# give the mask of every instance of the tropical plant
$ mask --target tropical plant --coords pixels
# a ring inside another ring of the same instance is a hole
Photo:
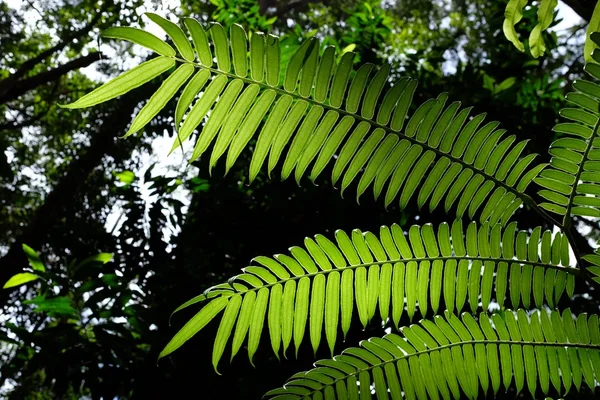
[[[580,255],[573,238],[573,216],[600,218],[600,86],[590,81],[577,81],[567,99],[573,106],[560,112],[568,121],[555,125],[560,138],[550,146],[551,164],[533,164],[536,154],[525,154],[526,141],[517,142],[493,121],[484,123],[485,114],[474,115],[443,93],[416,106],[414,96],[418,82],[406,76],[391,84],[388,79],[390,68],[366,63],[355,70],[351,51],[338,56],[332,47],[322,48],[315,37],[303,42],[282,71],[278,37],[247,32],[233,24],[228,35],[219,23],[206,28],[190,17],[183,21],[191,40],[181,27],[151,12],[147,16],[165,31],[176,47],[134,27],[108,28],[102,36],[131,41],[153,50],[158,55],[64,107],[83,108],[111,100],[169,71],[169,76],[136,116],[127,135],[137,133],[180,92],[174,118],[177,133],[172,151],[199,130],[190,163],[210,150],[210,169],[224,156],[227,171],[246,147],[253,150],[248,174],[253,181],[266,161],[269,175],[281,164],[280,177],[315,180],[327,169],[342,194],[356,180],[356,200],[370,187],[386,207],[395,201],[403,209],[413,197],[420,208],[428,203],[431,212],[444,202],[444,210],[457,216],[450,224],[411,226],[406,233],[399,225],[383,226],[379,233],[337,231],[332,239],[319,234],[275,257],[257,257],[242,273],[179,306],[175,312],[202,302],[203,306],[164,348],[159,357],[168,356],[223,312],[213,347],[213,364],[216,370],[232,335],[231,358],[246,344],[251,363],[266,325],[274,355],[286,354],[293,341],[296,354],[307,338],[316,353],[324,335],[332,356],[341,331],[345,337],[356,314],[364,327],[378,314],[382,321],[398,328],[400,333],[364,341],[330,360],[317,361],[313,370],[294,375],[285,385],[266,394],[275,399],[311,398],[315,399],[378,398],[476,398],[479,394],[527,387],[532,396],[562,394],[586,384],[593,390],[600,378],[600,327],[597,315],[574,315],[567,309],[556,309],[575,293],[577,280],[594,284],[600,270],[600,254]],[[518,230],[512,214],[521,207],[539,214],[554,230]],[[539,203],[524,191],[534,181],[543,188],[536,193],[547,201]],[[589,62],[585,72],[600,80],[600,66]],[[420,315],[420,323],[400,327],[404,312],[411,320]],[[600,44],[599,33],[590,37]],[[600,51],[591,56],[600,62]]]
[[[544,33],[550,36],[553,34],[544,32],[554,24],[557,13],[558,0],[539,0],[537,11],[537,22],[531,30],[527,43],[531,54],[535,59],[541,56],[547,51]],[[519,38],[516,26],[524,17],[524,10],[528,4],[528,0],[509,0],[506,6],[504,15],[503,30],[505,37],[521,52],[525,51],[525,45]],[[591,55],[597,44],[590,37],[591,33],[598,31],[600,28],[600,3],[596,2],[595,6],[588,25],[585,44],[584,57],[587,62],[593,62]]]

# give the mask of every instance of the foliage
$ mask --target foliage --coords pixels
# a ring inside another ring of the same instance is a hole
[[[390,398],[437,398],[461,398],[461,392],[471,399],[479,398],[480,391],[498,393],[502,385],[507,392],[513,381],[518,393],[526,386],[532,397],[536,398],[538,385],[543,393],[548,393],[551,384],[559,392],[568,392],[572,386],[579,387],[583,379],[593,391],[600,364],[598,350],[600,343],[600,329],[597,315],[588,316],[582,313],[574,322],[570,309],[561,314],[557,311],[537,311],[529,315],[521,309],[516,312],[508,311],[491,315],[480,314],[477,320],[467,312],[462,315],[462,320],[446,310],[444,319],[440,316],[404,328],[399,335],[391,334],[361,342],[361,348],[348,348],[333,360],[318,361],[314,369],[304,374],[297,374],[287,383],[285,388],[272,390],[266,395],[274,399],[283,397],[291,399],[302,398],[322,392],[325,397],[343,399],[359,397],[358,389],[374,385],[376,398],[388,398],[388,389]]]
[[[588,27],[586,34],[586,39],[584,49],[584,57],[586,62],[590,62],[597,61],[593,59],[592,54],[594,49],[598,47],[594,40],[592,40],[591,35],[595,32],[599,31],[600,25],[600,4],[596,3],[593,14]]]
[[[543,37],[545,31],[554,24],[557,12],[558,0],[540,0],[538,5],[537,16],[537,23],[531,30],[528,41],[528,48],[534,58],[542,56],[546,51],[546,42]],[[521,41],[515,27],[522,19],[524,15],[524,9],[528,9],[528,0],[509,0],[506,6],[504,16],[503,31],[506,38],[521,52],[525,51],[525,46]],[[592,62],[591,54],[597,46],[590,36],[593,32],[598,31],[600,20],[600,8],[596,1],[589,23],[586,35],[584,51],[584,57],[586,62]]]
[[[95,377],[101,365],[112,365],[127,354],[131,356],[143,354],[145,350],[139,343],[140,333],[134,310],[139,307],[140,295],[133,290],[118,297],[112,302],[105,302],[106,291],[115,291],[123,283],[113,267],[113,254],[100,252],[81,261],[72,260],[64,265],[64,270],[47,270],[35,251],[24,245],[34,273],[18,273],[13,279],[26,274],[41,279],[35,286],[36,292],[33,297],[20,302],[37,316],[34,326],[19,326],[14,318],[6,321],[0,333],[0,337],[16,345],[12,349],[12,358],[4,360],[0,370],[3,376],[21,374],[30,379],[30,372],[38,371],[48,383],[59,377],[59,387],[55,388],[56,392],[71,391],[76,393],[78,388],[61,388],[65,381],[60,378],[64,365],[76,365],[77,360],[83,358],[96,360],[88,368],[77,371],[73,369],[71,373],[77,374],[88,382],[88,389],[98,393],[110,391],[109,387],[102,389],[103,383]],[[117,340],[121,345],[112,347],[110,353],[103,350],[106,344]],[[76,339],[79,346],[69,346]],[[20,284],[33,285],[21,280]]]
[[[589,278],[570,230],[573,216],[599,216],[595,199],[597,188],[595,153],[598,118],[583,109],[597,113],[600,87],[592,82],[574,82],[577,92],[566,98],[580,108],[565,109],[562,114],[576,123],[558,124],[555,131],[574,135],[582,139],[558,138],[550,148],[552,170],[542,163],[529,168],[536,154],[520,157],[527,142],[514,143],[515,136],[503,137],[496,121],[483,125],[484,113],[469,118],[470,108],[461,110],[459,101],[444,108],[448,97],[445,93],[411,108],[417,82],[404,77],[388,87],[389,65],[376,69],[368,62],[353,72],[353,54],[347,51],[336,64],[335,47],[322,48],[314,37],[301,42],[282,75],[278,37],[252,33],[249,39],[240,25],[232,25],[228,36],[220,23],[206,30],[193,18],[183,20],[192,42],[179,26],[151,12],[148,17],[162,27],[177,48],[145,32],[125,27],[111,28],[103,35],[144,45],[159,55],[64,107],[83,108],[105,102],[146,83],[179,64],[136,116],[127,135],[143,128],[187,82],[175,109],[176,136],[171,152],[187,140],[206,117],[189,162],[197,160],[214,142],[208,170],[227,152],[225,171],[229,171],[256,134],[248,181],[253,182],[268,155],[268,175],[282,161],[282,180],[294,173],[298,185],[306,174],[313,182],[333,158],[332,184],[341,179],[341,193],[362,173],[357,189],[357,200],[372,182],[376,199],[389,180],[385,200],[386,208],[398,195],[401,210],[415,194],[419,208],[429,199],[431,212],[444,197],[446,213],[456,204],[457,221],[434,230],[432,225],[412,226],[406,234],[398,225],[381,228],[379,239],[371,233],[336,231],[336,244],[321,235],[305,240],[305,248],[291,247],[290,254],[256,258],[254,266],[183,304],[176,311],[208,300],[204,307],[179,331],[159,355],[170,355],[224,310],[213,348],[213,365],[216,369],[234,328],[231,358],[238,352],[247,335],[250,362],[258,349],[265,319],[275,356],[283,346],[284,357],[293,337],[297,355],[308,324],[313,351],[317,353],[323,329],[332,355],[340,323],[344,336],[349,332],[354,307],[364,328],[378,311],[384,324],[391,320],[398,327],[405,306],[411,320],[418,306],[423,328],[401,328],[403,336],[389,335],[382,339],[373,339],[319,364],[316,370],[294,375],[283,388],[267,393],[274,398],[370,398],[373,380],[377,397],[433,397],[477,397],[479,390],[498,392],[501,380],[507,391],[514,381],[517,393],[527,386],[534,398],[538,387],[546,396],[552,389],[561,394],[585,382],[594,391],[600,353],[598,317],[545,311],[528,317],[523,308],[511,313],[503,305],[507,294],[513,307],[556,308],[565,290],[573,298],[576,277]],[[506,225],[516,210],[525,205],[561,231],[553,235],[550,230],[516,231],[516,221]],[[538,203],[524,191],[534,179],[543,188],[538,195],[559,204]],[[478,320],[464,314],[462,323],[452,312],[462,310],[467,298],[472,314],[483,308]],[[477,215],[481,226],[472,221],[464,234],[461,220],[466,212],[470,220]],[[436,370],[436,385],[427,385],[423,377]],[[439,313],[441,302],[446,306],[446,321],[430,315]],[[493,298],[500,311],[486,316]],[[585,68],[592,77],[600,78],[592,63]],[[545,47],[533,39],[534,57]],[[534,30],[538,34],[550,24],[542,20]],[[565,216],[558,222],[542,209]],[[575,253],[574,267],[570,265],[570,247]],[[586,255],[583,260],[596,262],[596,255]]]
[[[156,365],[156,357],[175,331],[166,324],[174,307],[205,289],[225,281],[256,254],[274,254],[318,231],[335,242],[333,227],[350,233],[355,226],[378,233],[380,225],[395,222],[407,232],[412,224],[437,226],[448,219],[439,205],[432,214],[420,211],[413,200],[401,212],[393,201],[386,211],[369,196],[361,196],[360,207],[353,201],[343,201],[329,185],[330,166],[318,177],[319,186],[281,182],[274,188],[263,169],[251,185],[247,185],[254,138],[224,179],[214,179],[222,170],[224,162],[216,164],[210,177],[208,156],[185,167],[191,151],[186,140],[182,151],[166,159],[165,141],[172,142],[174,100],[144,128],[144,135],[115,140],[126,133],[132,118],[161,84],[161,76],[118,99],[84,111],[60,109],[56,106],[77,99],[98,81],[108,79],[146,57],[145,49],[124,41],[103,42],[102,60],[80,71],[71,62],[95,53],[98,33],[112,25],[145,26],[144,9],[133,2],[101,2],[109,6],[99,21],[94,18],[101,7],[93,0],[33,0],[25,2],[11,1],[0,19],[1,44],[4,62],[15,62],[1,71],[9,74],[62,40],[52,32],[77,33],[89,23],[93,30],[69,45],[85,44],[81,53],[66,48],[40,63],[30,76],[64,65],[72,69],[63,76],[50,75],[47,83],[28,90],[6,104],[10,112],[0,114],[4,166],[0,183],[0,226],[0,280],[5,281],[28,265],[21,245],[26,242],[41,253],[47,271],[64,275],[66,260],[83,259],[95,251],[113,252],[115,261],[103,267],[119,277],[115,287],[100,287],[95,299],[114,308],[113,315],[135,335],[98,335],[103,339],[91,345],[82,335],[59,335],[44,323],[51,318],[21,301],[37,297],[40,281],[0,292],[5,301],[1,306],[0,329],[16,341],[0,336],[0,395],[9,398],[182,398],[197,390],[198,376],[210,376],[210,384],[203,387],[204,398],[256,398],[297,371],[310,369],[313,359],[308,332],[296,357],[278,362],[272,352],[261,350],[270,347],[269,334],[265,331],[252,361],[261,368],[255,370],[241,356],[218,364],[223,376],[213,375],[210,360],[212,348],[203,343],[217,333],[220,316],[184,347]],[[474,106],[473,115],[487,110],[489,120],[497,120],[519,140],[530,139],[522,154],[540,153],[545,162],[547,150],[556,133],[551,132],[570,80],[581,77],[580,41],[569,38],[567,31],[559,31],[556,40],[546,40],[549,57],[533,61],[528,53],[517,53],[499,32],[506,3],[489,0],[462,0],[448,4],[418,0],[372,3],[372,15],[360,1],[344,0],[282,2],[274,0],[213,2],[199,1],[157,2],[153,5],[163,15],[174,13],[197,18],[205,23],[214,18],[228,28],[237,21],[250,31],[266,31],[280,36],[282,75],[291,55],[306,38],[315,37],[336,48],[336,64],[345,48],[355,51],[355,62],[390,63],[390,83],[408,75],[418,80],[409,116],[420,103],[447,90],[449,98]],[[355,311],[343,346],[357,346],[360,340],[382,335],[393,327],[382,325],[379,310],[364,330]],[[593,289],[577,278],[573,297],[562,296],[560,307],[569,306],[575,313],[596,312],[598,302]],[[591,252],[583,238],[599,240],[593,220],[575,216],[573,236],[583,254]],[[545,220],[525,206],[516,212],[520,230],[554,228]],[[176,314],[171,322],[178,328],[197,311],[197,304]],[[136,303],[120,315],[118,298],[126,298],[134,290]],[[517,29],[531,30],[535,24],[535,9],[531,9]],[[488,82],[498,83],[515,82],[509,88],[496,92],[481,87]],[[331,355],[324,336],[315,356],[320,359]],[[405,311],[398,322],[402,327],[411,323]],[[580,393],[572,390],[569,397],[590,395],[583,386]],[[498,397],[514,398],[515,387]],[[274,21],[267,28],[258,24],[267,20]],[[359,37],[364,42],[350,43],[351,37]],[[334,352],[344,349],[340,339]],[[414,318],[421,318],[417,303]],[[16,324],[7,328],[6,317]],[[65,348],[67,357],[56,357]],[[98,314],[91,314],[92,327]],[[352,18],[362,12],[367,18]]]
[[[280,86],[279,42],[272,36],[252,35],[249,47],[245,33],[239,25],[233,25],[231,31],[232,61],[229,52],[227,38],[222,25],[214,24],[207,33],[192,19],[185,20],[200,58],[200,64],[193,65],[194,53],[180,28],[155,14],[150,14],[172,37],[184,60],[141,110],[132,124],[127,135],[140,129],[161,110],[191,76],[195,65],[199,70],[181,92],[175,113],[175,121],[178,131],[171,152],[187,139],[209,113],[206,126],[196,142],[190,163],[200,157],[217,138],[209,161],[211,170],[227,150],[226,171],[230,169],[244,148],[258,131],[261,121],[267,119],[258,136],[250,166],[251,183],[267,158],[269,176],[282,157],[286,144],[291,140],[281,171],[281,179],[287,179],[293,172],[298,184],[314,160],[309,176],[313,183],[341,148],[334,165],[331,180],[334,185],[341,179],[341,194],[353,182],[365,167],[357,188],[357,200],[372,183],[376,200],[385,190],[384,202],[386,207],[400,195],[399,206],[404,209],[423,180],[418,196],[419,208],[428,200],[431,212],[445,198],[444,207],[447,212],[459,197],[457,214],[460,218],[467,210],[470,219],[489,196],[491,200],[480,214],[480,221],[505,222],[521,204],[534,202],[522,193],[544,165],[526,171],[536,155],[531,155],[517,162],[526,142],[512,146],[515,136],[500,141],[504,130],[495,130],[500,123],[492,121],[482,126],[486,114],[480,114],[469,120],[470,108],[460,109],[460,101],[445,107],[448,96],[443,94],[420,105],[408,120],[401,141],[397,134],[404,126],[418,82],[406,77],[383,94],[390,68],[386,65],[375,72],[372,64],[363,64],[350,83],[354,52],[345,53],[334,71],[334,47],[325,48],[319,61],[319,43],[313,39],[306,40],[293,56]],[[104,35],[128,40],[142,44],[161,55],[118,77],[66,107],[71,108],[87,107],[109,100],[145,83],[173,67],[175,50],[157,38],[130,28],[111,28]],[[210,32],[217,61],[217,70],[212,69],[213,63],[207,38]],[[185,115],[193,100],[204,88],[204,94]],[[429,166],[433,172],[424,177]],[[250,48],[250,62],[245,59]]]

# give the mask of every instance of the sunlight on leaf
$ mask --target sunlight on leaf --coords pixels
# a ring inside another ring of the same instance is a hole
[[[586,32],[586,39],[584,49],[584,58],[586,62],[597,62],[592,57],[592,52],[599,46],[591,39],[591,35],[595,32],[600,31],[600,1],[597,2],[595,7]]]
[[[129,170],[124,170],[126,171],[117,172],[113,172],[113,173],[118,180],[123,183],[127,185],[131,184],[135,179],[135,173]]]
[[[45,268],[41,260],[36,252],[30,247],[23,243],[22,247],[28,259],[30,265],[33,269],[34,270],[38,271],[45,272]]]
[[[515,25],[522,19],[523,15],[523,9],[527,3],[527,0],[510,0],[506,6],[505,15],[504,13],[505,18],[503,26],[503,31],[506,38],[513,43],[516,48],[520,51],[524,52],[524,47],[523,43],[519,40],[518,35],[515,29]]]
[[[6,289],[22,285],[23,284],[36,280],[39,278],[37,275],[30,273],[20,273],[15,275],[8,280],[3,287],[3,289]]]

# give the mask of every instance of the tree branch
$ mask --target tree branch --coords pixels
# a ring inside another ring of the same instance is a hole
[[[57,52],[62,50],[70,44],[74,39],[78,39],[88,34],[99,21],[102,16],[102,12],[105,10],[107,2],[106,2],[104,7],[98,11],[90,22],[80,30],[74,32],[51,48],[45,50],[37,56],[27,61],[20,66],[18,70],[7,79],[17,79],[23,76],[28,72],[32,70],[35,66],[43,61]]]
[[[109,6],[114,4],[112,0],[106,0],[103,4],[97,11],[91,21],[82,28],[72,33],[55,45],[43,51],[38,55],[26,61],[14,73],[0,82],[0,103],[6,102],[1,99],[9,97],[16,98],[10,95],[14,87],[18,86],[21,81],[20,79],[42,62],[56,53],[62,50],[73,42],[73,40],[82,38],[90,32],[98,23],[102,17],[102,14],[107,10]]]
[[[78,58],[58,67],[23,80],[19,80],[13,84],[9,91],[0,93],[0,105],[16,99],[31,90],[39,86],[56,80],[69,72],[88,66],[101,58],[99,52],[94,52],[82,57]]]

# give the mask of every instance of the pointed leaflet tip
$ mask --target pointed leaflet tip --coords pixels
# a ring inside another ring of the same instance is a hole
[[[160,55],[171,57],[178,55],[173,48],[168,44],[154,35],[148,32],[138,28],[126,27],[111,27],[101,32],[100,37],[104,38],[125,40],[145,47]]]
[[[183,326],[177,334],[172,338],[159,355],[159,359],[171,353],[180,347],[199,331],[223,310],[230,300],[225,297],[218,297],[214,299],[203,308]]]
[[[213,366],[214,370],[217,375],[222,376],[222,374],[218,371],[217,366],[218,368],[218,364],[213,364]]]
[[[143,63],[128,71],[116,77],[75,101],[76,102],[61,106],[63,108],[84,108],[93,106],[102,103],[120,96],[150,81],[170,69],[175,65],[175,60],[164,56],[159,56]]]
[[[202,293],[185,302],[175,309],[171,314],[169,318],[169,327],[171,324],[171,320],[174,314],[181,310],[199,302],[206,300],[209,297],[205,294],[207,293]]]
[[[247,186],[249,186],[253,183],[255,179],[257,174],[255,173],[250,173],[249,176],[248,182]]]

